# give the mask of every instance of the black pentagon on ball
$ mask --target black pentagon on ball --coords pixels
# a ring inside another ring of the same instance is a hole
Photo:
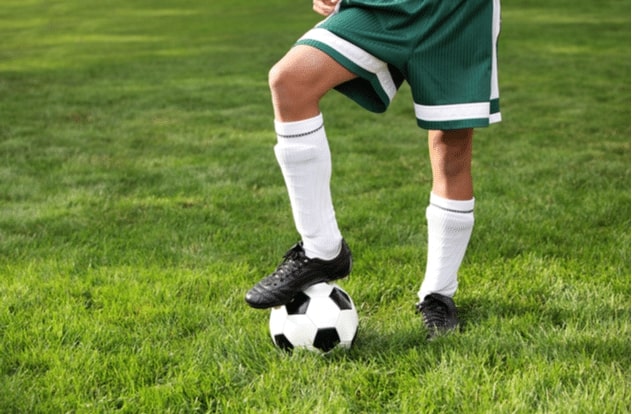
[[[299,292],[286,306],[285,304],[288,315],[306,314],[310,300],[309,296],[302,292]]]
[[[347,310],[353,308],[351,299],[345,292],[337,288],[334,288],[329,296],[334,303],[338,306],[340,310]]]
[[[340,338],[338,333],[335,328],[326,328],[324,329],[320,329],[318,330],[313,343],[314,347],[319,349],[326,353],[330,351],[334,348],[340,343]]]
[[[287,351],[291,351],[294,347],[290,341],[282,334],[278,334],[274,336],[274,343],[280,348]]]

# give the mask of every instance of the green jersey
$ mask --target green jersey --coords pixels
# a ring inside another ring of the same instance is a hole
[[[486,126],[500,120],[496,51],[500,25],[500,0],[341,0],[338,10],[304,35],[297,43],[313,46],[323,51],[359,77],[335,88],[370,111],[381,112],[386,110],[404,80],[411,86],[418,126],[428,129],[454,129]]]

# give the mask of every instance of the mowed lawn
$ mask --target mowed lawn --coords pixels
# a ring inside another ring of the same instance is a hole
[[[499,59],[503,123],[476,132],[475,147],[476,226],[460,278],[457,300],[463,325],[460,332],[427,343],[414,307],[425,264],[425,210],[431,185],[425,132],[416,127],[409,89],[404,85],[387,114],[370,114],[334,92],[322,101],[334,164],[333,192],[339,223],[355,257],[353,276],[339,284],[354,298],[361,320],[355,347],[323,356],[305,352],[285,353],[275,348],[268,334],[268,312],[249,309],[242,298],[249,287],[276,266],[284,252],[297,240],[285,189],[272,149],[275,142],[267,80],[268,69],[319,18],[308,3],[286,0],[253,1],[81,0],[2,0],[0,12],[0,413],[624,413],[630,410],[630,8],[623,0],[504,1]]]

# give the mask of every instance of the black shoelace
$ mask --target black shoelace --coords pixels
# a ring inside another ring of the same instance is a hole
[[[307,262],[307,258],[304,253],[300,245],[297,244],[284,255],[284,261],[279,265],[275,271],[271,276],[271,278],[279,282],[283,282],[287,276],[291,275],[300,269],[301,266]],[[273,282],[274,286],[277,284]]]

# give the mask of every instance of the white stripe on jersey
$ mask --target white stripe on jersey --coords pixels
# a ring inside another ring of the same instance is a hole
[[[433,106],[422,105],[415,103],[414,105],[415,113],[417,118],[425,121],[434,122],[473,119],[485,119],[490,118],[490,102],[479,102],[477,103],[456,104],[448,105],[431,105]]]
[[[304,40],[308,39],[320,42],[329,46],[363,69],[371,73],[375,74],[382,88],[391,102],[397,92],[397,88],[388,69],[388,65],[383,61],[368,53],[355,45],[325,29],[319,28],[315,28],[310,30],[298,40]]]

